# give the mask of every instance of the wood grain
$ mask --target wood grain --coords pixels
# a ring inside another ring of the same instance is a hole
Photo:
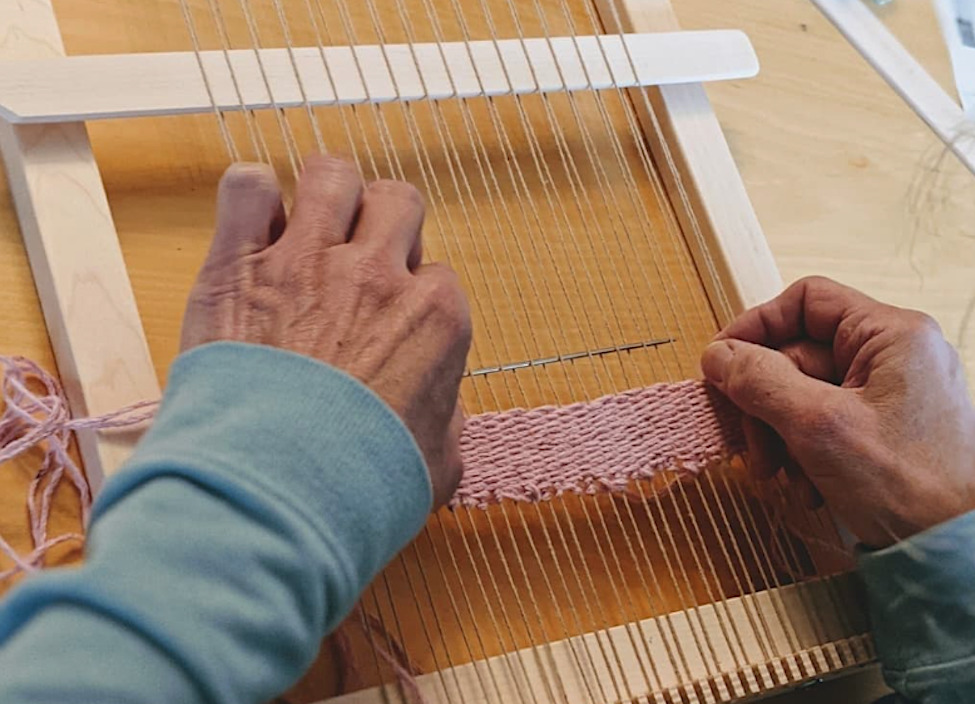
[[[860,0],[814,0],[815,4],[833,23],[837,28],[932,130],[970,171],[975,175],[975,122],[967,118],[957,100],[948,95],[876,16]]]
[[[781,279],[729,149],[702,85],[664,86],[653,91],[633,91],[633,101],[648,139],[660,164],[673,201],[713,304],[722,322],[729,322],[733,316],[776,295],[781,289]],[[679,26],[669,1],[597,0],[606,27],[614,31],[673,31]]]
[[[702,0],[683,0],[675,4],[683,25],[689,28],[739,26],[750,34],[763,65],[758,78],[732,86],[712,85],[708,90],[785,281],[815,274],[831,276],[891,304],[923,310],[933,315],[961,354],[970,380],[975,379],[975,283],[972,276],[975,266],[975,178],[812,4],[801,0],[777,3],[766,0],[740,0],[732,8]],[[946,91],[954,90],[950,62],[930,3],[893,2],[877,14]]]
[[[93,415],[111,411],[138,400],[157,397],[159,392],[99,173],[83,125],[59,125],[43,127],[15,127],[0,122],[0,146],[38,292],[64,384],[74,415]],[[60,53],[61,42],[53,12],[44,0],[4,0],[0,5],[0,57],[25,59]],[[125,460],[136,438],[130,433],[107,436],[86,432],[77,436],[89,479],[95,488]]]

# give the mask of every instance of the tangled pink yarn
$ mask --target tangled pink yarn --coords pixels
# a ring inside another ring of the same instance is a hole
[[[41,463],[29,486],[27,501],[28,517],[33,548],[29,553],[21,555],[0,535],[0,551],[13,561],[12,567],[0,573],[0,582],[21,572],[33,572],[42,566],[44,557],[51,548],[66,541],[83,541],[83,534],[70,533],[48,538],[48,526],[53,497],[61,482],[67,479],[79,494],[83,525],[87,525],[91,501],[91,491],[84,473],[68,452],[71,432],[84,429],[99,430],[128,427],[141,423],[152,417],[157,402],[143,402],[102,416],[80,419],[71,419],[67,401],[60,383],[33,361],[19,356],[0,356],[0,394],[4,407],[0,420],[0,465],[16,458],[36,446],[44,445]]]

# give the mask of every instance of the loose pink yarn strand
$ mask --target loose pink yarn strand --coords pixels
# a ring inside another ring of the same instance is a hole
[[[68,450],[71,432],[78,430],[106,430],[133,426],[145,422],[153,416],[157,402],[142,402],[102,416],[78,419],[71,419],[67,401],[60,383],[33,361],[19,356],[0,356],[0,367],[3,373],[0,394],[4,407],[0,420],[0,465],[15,459],[34,447],[44,444],[44,454],[39,468],[29,485],[27,501],[28,518],[33,549],[28,555],[19,555],[9,542],[0,535],[0,551],[12,560],[14,566],[0,573],[0,582],[22,572],[31,572],[40,568],[47,553],[54,547],[68,541],[83,542],[84,536],[79,533],[70,533],[48,539],[48,527],[54,495],[65,477],[78,492],[81,506],[83,525],[87,525],[91,504],[91,491],[84,473],[72,458]],[[36,393],[29,388],[32,381],[43,390]]]

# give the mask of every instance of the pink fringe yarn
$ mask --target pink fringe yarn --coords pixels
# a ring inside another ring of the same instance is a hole
[[[532,502],[546,500],[567,492],[582,493],[623,492],[633,480],[650,478],[659,472],[672,469],[695,473],[716,461],[744,451],[745,444],[738,409],[702,381],[686,381],[637,389],[565,406],[490,413],[468,418],[460,444],[466,473],[450,505],[481,508],[505,500]]]
[[[44,557],[51,548],[68,541],[83,541],[83,535],[74,533],[48,538],[48,529],[52,500],[57,489],[65,478],[75,487],[80,497],[83,525],[87,524],[91,501],[91,493],[86,477],[68,452],[71,432],[84,429],[108,429],[128,427],[141,423],[152,417],[157,402],[144,402],[106,415],[83,419],[71,419],[66,398],[60,383],[31,360],[21,357],[0,356],[2,375],[0,394],[4,407],[0,420],[0,465],[16,458],[38,445],[45,444],[40,466],[29,486],[27,501],[28,517],[33,548],[29,554],[21,555],[0,535],[0,551],[13,561],[14,566],[0,573],[0,582],[21,572],[33,572],[42,566]]]

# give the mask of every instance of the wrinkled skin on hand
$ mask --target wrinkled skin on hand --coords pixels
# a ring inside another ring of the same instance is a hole
[[[365,186],[353,165],[336,157],[309,157],[298,185],[290,219],[285,216],[280,189],[271,168],[259,165],[235,165],[228,170],[220,185],[216,233],[210,251],[192,291],[184,320],[181,346],[184,350],[213,341],[229,340],[275,346],[336,366],[366,384],[402,418],[419,445],[431,474],[435,507],[443,505],[454,492],[462,472],[458,443],[463,421],[458,402],[458,391],[472,334],[467,301],[452,270],[440,264],[421,264],[424,203],[415,188],[402,182],[380,181]]]
[[[975,508],[975,415],[958,357],[930,316],[880,303],[852,289],[821,277],[798,281],[776,299],[750,310],[727,327],[705,351],[701,364],[706,377],[750,417],[746,424],[753,466],[760,475],[772,476],[782,468],[801,483],[810,484],[863,543],[882,548]]]

